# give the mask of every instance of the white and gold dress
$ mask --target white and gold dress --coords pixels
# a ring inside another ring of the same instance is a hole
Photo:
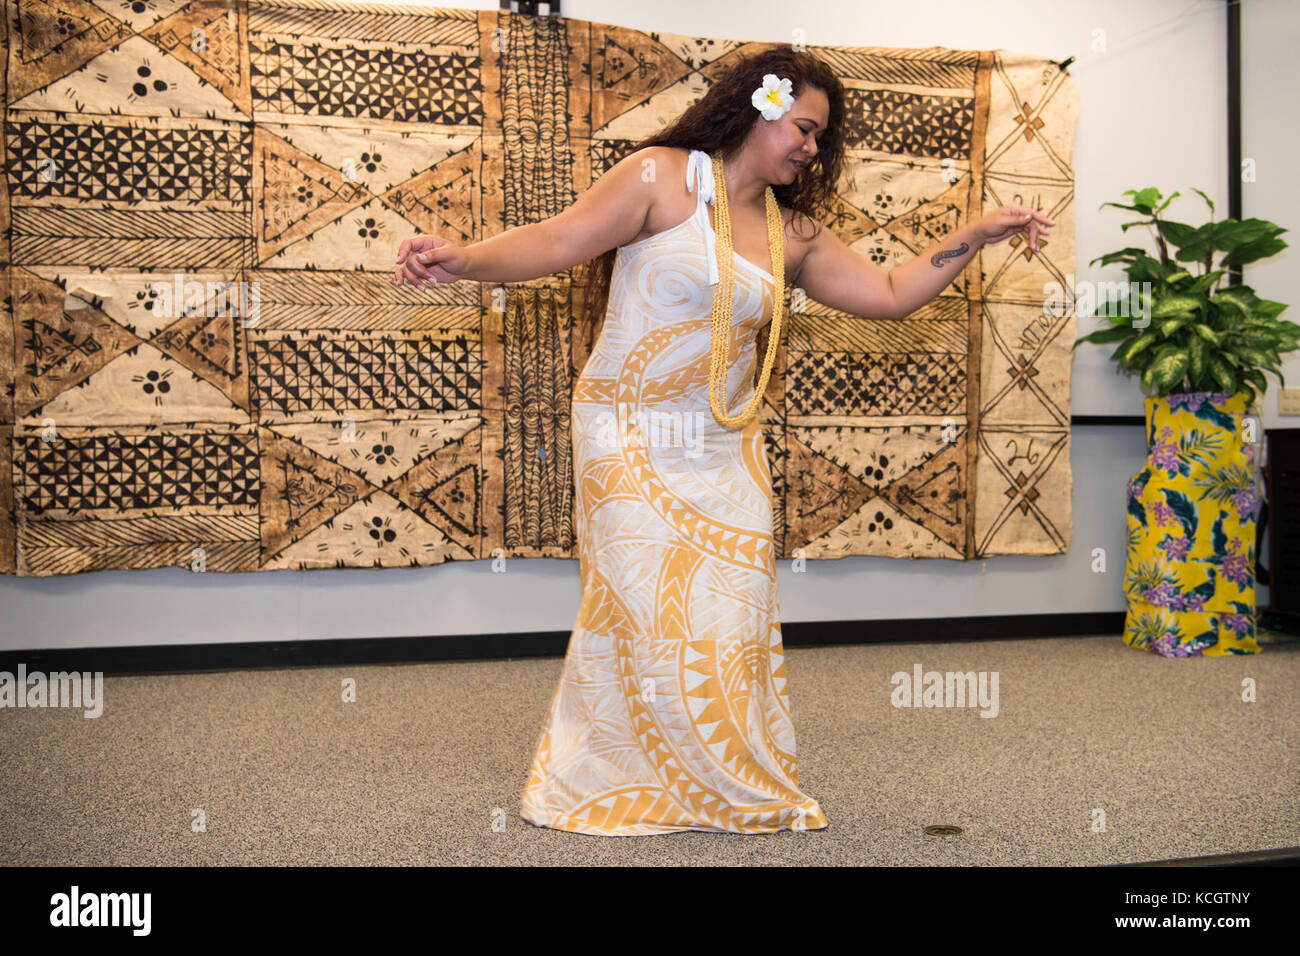
[[[535,825],[595,835],[634,836],[693,830],[751,833],[820,829],[829,825],[818,802],[800,790],[780,625],[772,531],[772,482],[759,418],[734,431],[719,424],[711,411],[708,380],[714,283],[719,280],[715,238],[705,203],[713,201],[713,173],[709,154],[693,149],[688,162],[687,187],[698,195],[694,215],[672,228],[617,249],[603,329],[574,389],[572,423],[576,524],[583,597],[560,680],[545,716],[522,799],[521,816]],[[746,407],[753,394],[757,335],[771,317],[775,285],[772,274],[735,253],[735,292],[726,395],[729,414]]]

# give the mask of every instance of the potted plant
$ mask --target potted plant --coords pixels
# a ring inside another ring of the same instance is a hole
[[[1260,653],[1255,638],[1255,530],[1259,428],[1255,398],[1268,389],[1264,371],[1272,372],[1283,385],[1279,356],[1300,346],[1300,325],[1278,318],[1287,305],[1258,297],[1248,285],[1218,286],[1230,269],[1276,254],[1288,245],[1277,236],[1288,230],[1261,219],[1213,221],[1213,201],[1197,188],[1210,209],[1210,221],[1199,226],[1163,219],[1160,214],[1179,193],[1164,198],[1156,188],[1126,191],[1133,203],[1103,203],[1144,216],[1121,227],[1153,226],[1158,258],[1134,246],[1093,259],[1103,265],[1124,262],[1128,294],[1103,303],[1101,312],[1111,326],[1084,336],[1074,342],[1118,343],[1111,356],[1123,373],[1139,376],[1145,399],[1147,459],[1128,485],[1124,642],[1131,647],[1170,657]]]

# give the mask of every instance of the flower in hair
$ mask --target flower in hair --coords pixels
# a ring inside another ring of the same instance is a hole
[[[794,100],[792,93],[792,81],[788,78],[778,78],[776,74],[769,73],[764,76],[762,85],[752,93],[752,105],[761,112],[764,118],[770,121],[778,118],[792,107]]]

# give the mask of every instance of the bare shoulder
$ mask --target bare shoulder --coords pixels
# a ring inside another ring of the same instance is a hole
[[[642,179],[654,183],[651,206],[641,231],[632,242],[639,241],[674,227],[690,215],[694,208],[694,201],[686,187],[686,170],[691,150],[682,147],[664,146],[650,146],[632,153],[627,156],[640,167]]]
[[[645,169],[656,168],[654,174],[655,178],[659,178],[658,166],[680,164],[684,167],[684,161],[689,151],[675,147],[663,146],[648,146],[630,153],[623,159],[636,163]]]
[[[691,151],[685,148],[668,146],[652,146],[640,151],[644,156],[646,169],[653,168],[655,179],[665,187],[660,193],[670,197],[686,191],[685,187],[686,169]]]

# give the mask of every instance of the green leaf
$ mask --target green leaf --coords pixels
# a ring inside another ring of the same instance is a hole
[[[1287,243],[1281,239],[1271,238],[1264,238],[1255,242],[1245,243],[1237,246],[1231,251],[1227,253],[1221,261],[1220,265],[1238,265],[1250,263],[1277,254],[1287,247]]]
[[[1215,235],[1218,248],[1227,250],[1246,243],[1255,243],[1262,240],[1275,238],[1288,230],[1269,221],[1251,217],[1243,220],[1228,219],[1216,224]]]
[[[1176,245],[1183,247],[1182,251],[1175,257],[1181,261],[1186,261],[1191,253],[1199,253],[1199,257],[1191,261],[1202,261],[1205,257],[1205,253],[1215,247],[1219,227],[1223,224],[1211,221],[1202,224],[1184,235]]]
[[[1277,318],[1288,306],[1283,303],[1265,299],[1259,299],[1253,303],[1252,310],[1253,314],[1262,315],[1271,318]]]
[[[1254,349],[1274,350],[1278,345],[1276,333],[1269,331],[1248,329],[1243,331],[1234,333],[1235,339],[1240,345]]]
[[[1268,389],[1268,384],[1266,379],[1262,373],[1256,369],[1249,369],[1242,372],[1242,376],[1252,383],[1259,389],[1260,393],[1266,393]]]
[[[1197,323],[1191,327],[1195,332],[1212,345],[1218,346],[1221,344],[1219,335],[1208,326],[1202,323]]]
[[[1124,269],[1130,281],[1140,283],[1145,282],[1156,283],[1163,282],[1165,275],[1177,270],[1176,265],[1164,266],[1156,259],[1148,255],[1143,255],[1135,260]]]
[[[1203,301],[1200,297],[1188,295],[1174,295],[1161,298],[1154,307],[1152,314],[1153,318],[1163,318],[1186,313],[1195,313],[1199,311]]]
[[[1126,261],[1130,259],[1148,255],[1144,249],[1136,247],[1128,247],[1115,252],[1108,253],[1090,261],[1089,266],[1098,263],[1102,265],[1108,265],[1118,261]]]
[[[1154,392],[1157,387],[1155,383],[1155,377],[1156,371],[1154,365],[1150,365],[1142,372],[1140,380],[1143,389],[1148,392]]]
[[[1248,363],[1255,366],[1266,367],[1273,364],[1273,360],[1269,357],[1268,353],[1255,348],[1245,347],[1239,347],[1234,350],[1236,356],[1238,356],[1243,364]],[[1230,355],[1234,353],[1226,353]]]
[[[1223,276],[1227,274],[1227,270],[1217,270],[1205,274],[1197,278],[1195,282],[1184,291],[1189,294],[1199,294],[1205,292],[1210,288]]]
[[[1243,295],[1231,288],[1209,297],[1209,301],[1222,308],[1229,309],[1244,317],[1250,315],[1249,303]]]
[[[1187,353],[1184,349],[1173,346],[1164,346],[1156,354],[1148,370],[1152,375],[1152,380],[1162,392],[1182,379],[1187,370],[1189,361]]]
[[[1256,315],[1252,315],[1236,324],[1236,328],[1242,332],[1251,331],[1264,331],[1280,339],[1286,338],[1280,322]]]
[[[1132,283],[1122,280],[1118,282],[1099,282],[1092,286],[1094,294],[1100,298],[1094,305],[1093,315],[1098,318],[1105,318],[1111,325],[1130,327],[1136,315],[1142,314],[1141,291]]]
[[[1280,353],[1288,353],[1300,348],[1300,340],[1297,339],[1296,333],[1289,329],[1283,328],[1278,328],[1277,332],[1279,340],[1277,348]]]
[[[1214,204],[1206,194],[1201,190],[1195,187],[1189,187],[1195,192],[1199,194],[1206,202],[1212,214],[1214,210]]]
[[[1157,224],[1158,232],[1174,246],[1185,246],[1202,238],[1205,227],[1195,227],[1189,224],[1165,220],[1161,220]]]
[[[1194,380],[1199,380],[1205,375],[1206,344],[1204,340],[1198,336],[1188,336],[1189,375]]]
[[[1159,336],[1155,331],[1150,331],[1143,334],[1136,339],[1123,354],[1119,361],[1121,365],[1130,365],[1136,356],[1149,346],[1158,341]]]
[[[1086,342],[1101,344],[1125,339],[1133,335],[1133,330],[1127,327],[1119,328],[1103,329],[1095,331],[1078,339],[1072,346],[1072,350],[1080,344]]]
[[[1184,247],[1176,252],[1173,257],[1177,261],[1203,263],[1212,250],[1212,242],[1207,239]]]
[[[1149,214],[1155,212],[1155,204],[1160,201],[1161,195],[1160,191],[1154,187],[1148,187],[1141,190],[1126,190],[1124,195],[1133,195],[1133,208]]]
[[[1197,319],[1192,313],[1185,313],[1181,315],[1175,316],[1158,323],[1158,328],[1163,338],[1168,338],[1175,332],[1184,325]]]
[[[1211,375],[1224,391],[1235,394],[1236,390],[1236,377],[1229,365],[1221,359],[1218,354],[1210,354],[1209,359],[1209,364]]]
[[[1102,303],[1102,308],[1094,313],[1094,317],[1103,318],[1112,326],[1119,327],[1132,331],[1132,324],[1134,316],[1122,314],[1125,310],[1119,308],[1119,301]]]

